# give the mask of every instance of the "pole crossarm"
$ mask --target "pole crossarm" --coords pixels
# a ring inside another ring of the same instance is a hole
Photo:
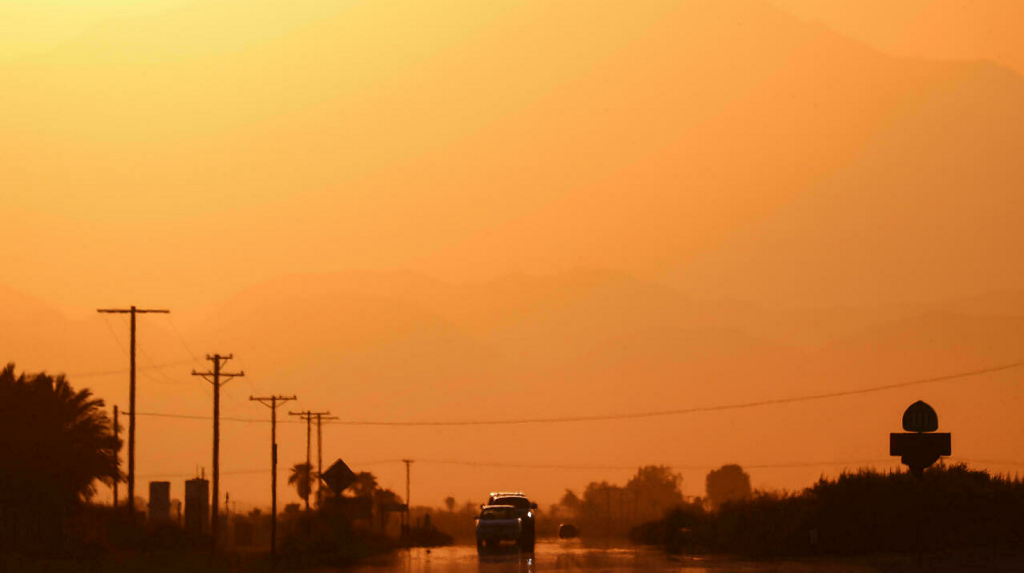
[[[257,397],[250,396],[249,401],[258,401],[269,408],[274,409],[280,405],[276,403],[297,400],[297,395],[288,396],[276,395],[277,396]]]
[[[329,411],[319,412],[308,411],[293,412],[289,411],[288,414],[294,416],[299,416],[302,420],[310,419],[314,419],[318,416],[324,416],[323,419],[331,419],[327,417],[330,413]]]
[[[112,313],[129,314],[134,313],[138,314],[143,313],[160,313],[167,314],[171,312],[166,309],[148,309],[131,308],[127,309],[97,309],[97,312],[102,313]]]
[[[225,372],[220,370],[227,362],[233,358],[233,354],[222,355],[218,354],[208,355],[205,359],[215,362],[215,371],[207,372],[197,372],[194,368],[191,373],[192,376],[200,376],[208,382],[215,385],[223,385],[235,377],[245,377],[245,371],[233,372]]]

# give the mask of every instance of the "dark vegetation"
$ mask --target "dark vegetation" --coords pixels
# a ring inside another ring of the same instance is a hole
[[[559,524],[570,523],[577,527],[584,538],[623,538],[635,526],[662,517],[666,509],[682,505],[685,501],[681,492],[682,477],[666,466],[652,466],[639,467],[637,473],[623,486],[601,481],[588,484],[581,497],[571,490],[566,490],[559,502],[538,515],[537,530],[538,536],[557,537]]]
[[[660,519],[634,528],[629,535],[634,541],[665,546],[674,552],[722,552],[759,557],[797,556],[821,554],[836,555],[916,551],[919,526],[922,548],[927,551],[975,548],[1016,549],[1024,545],[1024,484],[1020,480],[994,476],[959,465],[933,467],[918,479],[906,472],[882,473],[864,470],[845,474],[834,480],[823,479],[809,489],[793,494],[756,493],[747,498],[725,503],[715,512],[698,503],[680,505]]]
[[[88,502],[95,492],[95,481],[111,484],[118,477],[117,454],[120,444],[103,409],[103,401],[94,397],[89,390],[74,391],[64,376],[14,374],[14,364],[8,364],[0,373],[0,404],[4,405],[0,419],[0,451],[3,455],[0,476],[0,550],[50,554],[79,548],[68,545],[68,530],[89,506]]]
[[[0,451],[4,452],[0,468],[0,570],[63,571],[176,571],[269,570],[269,517],[256,510],[247,515],[232,515],[221,544],[226,549],[213,556],[209,533],[187,531],[176,512],[170,520],[146,519],[144,499],[136,497],[136,515],[130,515],[124,505],[117,509],[91,503],[97,483],[109,485],[124,478],[117,467],[121,442],[114,434],[102,400],[95,398],[88,389],[75,390],[63,375],[16,374],[13,363],[0,370]],[[397,546],[397,522],[380,509],[402,501],[391,491],[379,488],[373,474],[363,473],[344,499],[334,495],[313,511],[301,511],[297,504],[279,515],[279,565],[288,568],[348,565],[362,558],[387,552]],[[306,464],[296,464],[291,482],[303,497],[310,495],[317,476]],[[417,533],[432,544],[451,540],[425,528]]]
[[[282,520],[282,536],[279,547],[280,563],[284,568],[301,569],[320,567],[342,567],[354,564],[362,559],[386,553],[398,546],[395,539],[369,527],[361,526],[352,520],[320,512],[295,512]]]
[[[636,542],[661,545],[674,552],[719,552],[758,557],[908,552],[916,550],[919,531],[922,549],[1019,549],[1024,543],[1024,482],[969,469],[963,465],[933,467],[918,478],[904,472],[884,473],[861,471],[826,480],[795,494],[751,492],[749,476],[737,465],[726,465],[707,474],[705,498],[685,499],[681,493],[682,478],[664,466],[642,466],[625,485],[592,481],[579,496],[570,490],[537,517],[538,536],[555,537],[561,524],[570,523],[588,538],[630,538]],[[87,389],[75,391],[63,376],[15,374],[13,364],[0,371],[0,447],[4,457],[0,470],[0,566],[25,570],[25,559],[57,564],[45,571],[90,562],[95,570],[137,570],[176,565],[192,570],[259,569],[265,567],[269,518],[258,511],[232,517],[224,553],[213,559],[208,535],[189,532],[173,521],[155,522],[90,502],[97,484],[121,479],[118,467],[119,442],[100,401]],[[445,499],[445,509],[414,507],[410,513],[410,529],[398,527],[402,501],[396,493],[379,487],[373,474],[362,472],[344,494],[315,500],[305,512],[296,503],[286,507],[279,522],[280,565],[291,568],[344,566],[403,545],[433,546],[473,539],[478,503]],[[306,464],[295,464],[290,482],[302,498],[310,498],[318,479]]]

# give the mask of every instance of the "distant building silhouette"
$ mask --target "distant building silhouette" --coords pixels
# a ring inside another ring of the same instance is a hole
[[[209,481],[200,477],[185,481],[185,526],[188,531],[199,533],[209,533],[210,522],[209,515]]]
[[[170,482],[162,481],[154,481],[149,483],[149,519],[152,521],[169,521],[171,504],[170,501]]]

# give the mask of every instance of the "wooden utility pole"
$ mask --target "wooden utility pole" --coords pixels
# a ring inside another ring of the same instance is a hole
[[[317,422],[317,433],[318,455],[317,503],[318,508],[321,507],[322,501],[322,487],[323,483],[319,476],[321,476],[323,471],[322,466],[322,420],[329,420],[338,419],[338,416],[330,416],[319,413],[316,414]]]
[[[197,372],[193,369],[191,375],[200,376],[213,385],[214,391],[213,418],[213,458],[212,491],[211,530],[213,551],[218,548],[219,513],[218,509],[219,503],[219,403],[220,387],[235,377],[244,376],[244,370],[236,373],[223,372],[221,368],[228,360],[232,359],[233,355],[207,354],[206,359],[213,362],[213,372]]]
[[[320,412],[313,412],[308,410],[300,412],[289,412],[289,415],[298,416],[307,422],[306,465],[307,474],[308,479],[312,477],[311,458],[311,423],[314,416],[318,418],[318,441],[320,437],[319,417],[323,415],[329,415],[330,411]],[[308,490],[304,498],[307,513],[310,509],[309,496],[310,492]],[[317,475],[319,481],[319,472]]]
[[[228,533],[230,530],[231,516],[230,493],[226,491],[225,498],[225,520],[226,524],[225,531],[225,535],[226,539],[231,539]],[[229,542],[224,545],[230,545],[230,540]]]
[[[410,483],[410,465],[415,461],[410,459],[403,459],[402,461],[406,466],[406,527],[407,529],[411,527],[411,507],[410,498],[411,494]]]
[[[136,392],[136,313],[169,313],[169,310],[159,309],[139,309],[132,305],[129,309],[97,309],[98,313],[113,314],[130,314],[130,362],[129,431],[128,466],[128,496],[127,503],[130,519],[135,520],[135,494],[135,434],[136,424],[135,420]]]
[[[267,397],[254,397],[250,396],[250,401],[258,401],[271,409],[271,413],[272,431],[271,436],[272,446],[271,450],[272,454],[272,497],[271,520],[271,556],[276,557],[276,537],[277,463],[276,424],[276,408],[285,402],[298,399],[295,395],[287,396],[274,395]]]
[[[118,423],[118,405],[113,405],[113,432],[116,440],[118,440],[118,446],[115,454],[115,458],[117,473],[118,474],[113,483],[113,506],[116,511],[118,504],[118,485],[120,477],[120,450],[119,433],[120,429]]]

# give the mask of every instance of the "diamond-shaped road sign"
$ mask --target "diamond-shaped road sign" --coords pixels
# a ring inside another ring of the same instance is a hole
[[[340,495],[342,491],[353,484],[356,480],[356,474],[339,458],[336,462],[329,467],[320,477],[324,482],[336,495]]]

